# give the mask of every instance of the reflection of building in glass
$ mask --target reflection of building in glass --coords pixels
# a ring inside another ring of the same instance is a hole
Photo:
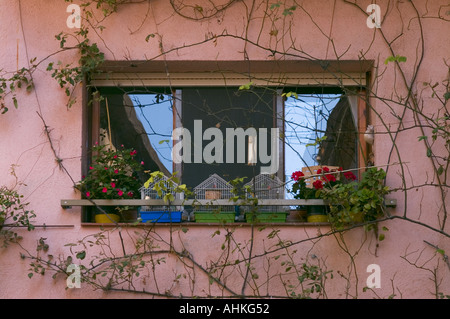
[[[357,139],[355,119],[355,115],[351,106],[351,97],[327,94],[317,95],[299,95],[299,100],[289,99],[286,102],[286,175],[289,177],[293,172],[298,170],[302,167],[319,165],[340,166],[346,168],[353,168],[357,166]],[[318,139],[325,137],[325,139],[317,143]]]
[[[171,155],[172,147],[171,137],[173,128],[173,120],[172,99],[170,95],[166,96],[162,94],[137,94],[135,95],[129,95],[132,101],[138,118],[143,126],[150,143],[157,154],[160,161],[169,172],[173,171]]]
[[[320,165],[337,166],[347,169],[357,167],[357,133],[356,126],[354,122],[352,112],[348,97],[342,97],[329,115],[325,132],[326,140],[323,141],[319,151]]]
[[[126,148],[134,148],[137,152],[136,158],[139,162],[143,162],[145,169],[153,171],[158,170],[164,172],[165,175],[170,176],[169,170],[165,167],[152,144],[151,144],[147,133],[142,122],[138,117],[132,101],[127,94],[108,94],[102,104],[100,111],[100,131],[104,132],[104,136],[100,136],[100,142],[103,143],[107,140],[116,148],[124,146]],[[146,180],[145,176],[142,176],[142,181]]]

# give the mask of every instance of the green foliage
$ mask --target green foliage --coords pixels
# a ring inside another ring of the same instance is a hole
[[[382,169],[378,169],[373,167],[366,170],[363,174],[361,181],[355,181],[348,183],[337,184],[331,188],[323,189],[323,197],[330,206],[330,220],[336,228],[340,228],[357,223],[364,222],[372,222],[383,216],[385,212],[384,196],[389,193],[389,188],[383,184],[387,173]]]
[[[293,97],[298,100],[298,94],[295,92],[292,91],[283,93],[282,94],[281,96],[286,98]]]
[[[285,16],[292,15],[295,10],[297,9],[297,7],[296,5],[292,5],[294,6],[286,7],[284,8],[282,14]],[[278,1],[278,2],[271,4],[270,9],[273,10],[281,8],[281,6],[283,3],[282,1]]]
[[[384,62],[385,65],[386,63],[386,65],[390,62],[406,62],[407,60],[408,59],[404,56],[396,55],[395,57],[393,56],[388,57]]]
[[[291,262],[282,262],[281,264],[286,266],[285,272],[295,271],[297,275],[298,284],[287,284],[287,289],[288,293],[291,298],[308,299],[313,298],[313,296],[321,297],[325,295],[325,284],[327,279],[333,279],[333,271],[329,271],[325,269],[319,265],[313,265],[305,262],[299,265]]]
[[[239,89],[240,90],[249,90],[254,86],[254,82],[249,82],[245,84],[240,86]]]
[[[17,93],[24,87],[25,87],[27,93],[31,92],[34,88],[34,84],[32,78],[32,73],[36,67],[35,60],[36,62],[36,58],[34,58],[29,62],[32,66],[29,68],[21,68],[11,76],[4,75],[0,77],[0,113],[5,114],[9,110],[4,101],[7,95],[12,95],[11,99],[16,110],[18,107]]]
[[[3,241],[2,247],[6,247],[11,243],[17,243],[22,237],[17,234],[15,230],[19,227],[24,227],[29,231],[33,230],[34,226],[32,223],[32,219],[37,215],[26,207],[30,204],[22,202],[24,196],[20,194],[15,190],[2,186],[0,189],[0,235]]]
[[[81,55],[77,65],[67,64],[63,65],[61,61],[57,61],[56,68],[54,62],[50,62],[47,67],[47,71],[52,71],[51,75],[64,90],[69,99],[67,106],[70,107],[77,101],[73,96],[73,92],[76,86],[84,80],[90,80],[90,75],[96,71],[100,64],[104,63],[104,54],[99,49],[96,43],[91,44],[88,38],[88,29],[80,28],[80,30],[76,32],[76,36],[80,36],[82,40],[75,47],[67,48],[66,44],[69,34],[61,32],[54,37],[60,42],[60,48],[64,50],[73,49],[78,49]]]
[[[162,198],[167,204],[175,200],[175,193],[184,193],[187,197],[190,193],[185,184],[179,185],[180,181],[176,176],[176,172],[166,179],[164,177],[166,176],[160,171],[155,171],[150,173],[150,177],[144,184],[144,188],[149,188],[150,184],[153,184],[153,190],[155,190],[160,198]]]

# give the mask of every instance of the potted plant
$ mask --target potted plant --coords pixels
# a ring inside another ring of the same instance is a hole
[[[383,184],[387,173],[382,169],[371,167],[365,171],[362,175],[361,181],[357,181],[348,172],[344,173],[351,181],[347,183],[339,183],[330,188],[324,189],[321,193],[322,198],[326,201],[330,208],[329,217],[331,223],[338,228],[343,227],[357,223],[368,222],[374,221],[383,216],[385,211],[385,206],[384,199],[385,195],[389,193],[389,188]],[[374,227],[370,223],[369,227]]]
[[[294,182],[290,191],[293,195],[295,199],[323,199],[322,194],[324,188],[329,188],[342,182],[336,177],[342,169],[330,169],[327,167],[323,167],[316,171],[317,178],[308,186],[306,179],[311,177],[307,176],[301,171],[297,171],[293,173],[291,177]],[[296,209],[306,209],[307,221],[310,222],[328,222],[327,210],[328,210],[326,205],[305,205],[305,207],[299,207]]]
[[[92,162],[88,170],[87,175],[83,177],[81,181],[77,183],[75,187],[81,192],[83,197],[89,199],[135,199],[140,198],[139,188],[141,183],[138,177],[137,173],[142,170],[143,162],[139,163],[135,159],[137,152],[132,149],[127,149],[122,146],[116,149],[109,145],[101,145],[97,144],[92,147]],[[108,223],[120,221],[122,215],[126,210],[122,207],[98,207],[95,217],[96,223]]]

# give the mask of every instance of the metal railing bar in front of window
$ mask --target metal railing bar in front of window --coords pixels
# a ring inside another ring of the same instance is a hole
[[[110,200],[100,199],[96,200],[80,199],[64,199],[60,201],[63,208],[69,208],[73,206],[169,206],[193,206],[200,205],[204,206],[211,205],[217,205],[224,206],[228,205],[233,206],[253,206],[248,201],[244,200],[230,201],[229,199],[205,200],[188,199],[182,200],[175,200],[167,204],[163,199],[126,199]],[[298,206],[321,205],[326,205],[324,201],[320,199],[260,199],[258,202],[258,206]],[[386,207],[396,207],[397,203],[397,199],[386,199],[385,202]]]

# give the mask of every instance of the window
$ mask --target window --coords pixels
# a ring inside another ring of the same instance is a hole
[[[354,72],[346,72],[346,78],[316,73],[303,73],[297,64],[278,65],[268,62],[256,63],[257,69],[252,77],[238,72],[242,65],[226,63],[221,65],[197,62],[181,63],[172,62],[169,66],[174,70],[169,76],[162,71],[168,66],[155,62],[142,67],[139,73],[127,73],[136,70],[124,68],[120,72],[104,75],[93,80],[97,93],[103,97],[99,100],[94,99],[89,111],[90,127],[89,142],[98,142],[135,148],[146,169],[163,171],[167,175],[177,171],[182,182],[192,189],[214,173],[228,181],[241,176],[250,179],[264,171],[277,175],[281,181],[289,181],[292,172],[307,166],[321,165],[338,166],[346,169],[355,168],[366,162],[368,150],[359,133],[365,131],[368,119],[366,112],[364,94],[365,74],[360,68],[350,67]]]

